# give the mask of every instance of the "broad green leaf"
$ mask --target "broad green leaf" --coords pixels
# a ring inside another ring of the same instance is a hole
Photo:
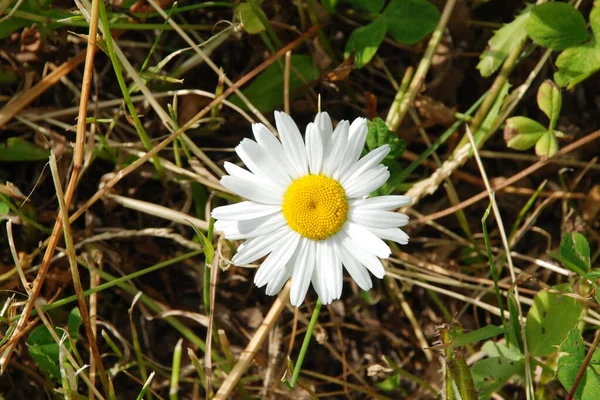
[[[559,71],[554,74],[554,81],[560,86],[570,89],[580,82],[586,79],[600,69],[600,46],[598,40],[600,36],[600,7],[595,2],[589,17],[590,23],[594,36],[589,41],[577,46],[568,48],[559,55],[556,61],[556,65]]]
[[[530,12],[530,8],[527,8],[511,22],[505,25],[494,33],[493,37],[489,40],[487,48],[480,56],[480,61],[477,66],[482,76],[487,77],[496,71],[504,61],[512,49],[527,37],[526,27]]]
[[[245,30],[250,34],[257,34],[264,31],[265,27],[262,23],[259,17],[252,8],[250,4],[246,3],[240,3],[234,9],[235,15],[239,17],[239,18],[243,24]],[[261,9],[260,12],[264,14]]]
[[[586,351],[583,338],[579,329],[576,328],[570,331],[565,341],[560,344],[560,355],[557,365],[557,375],[559,380],[566,390],[570,391],[575,381],[577,375],[584,361],[586,355]],[[578,400],[581,399],[595,399],[600,398],[600,377],[596,371],[600,350],[596,350],[589,365],[586,369],[583,376],[578,385],[574,398]]]
[[[574,299],[568,296],[555,294],[542,290],[535,296],[533,305],[529,311],[526,320],[526,333],[527,341],[530,353],[534,356],[545,356],[556,351],[558,346],[567,336],[570,330],[574,328],[579,321],[581,313],[581,305]],[[553,287],[558,291],[566,293],[572,293],[573,291],[571,284],[563,284]]]
[[[385,122],[381,118],[377,117],[368,123],[369,128],[366,141],[367,149],[370,151],[386,144],[390,146],[390,154],[385,158],[393,158],[395,159],[401,157],[406,147],[406,141],[399,139],[397,135],[389,130]]]
[[[376,118],[368,123],[369,129],[366,142],[366,146],[369,151],[386,144],[390,146],[390,153],[384,159],[382,163],[388,167],[390,174],[390,179],[380,188],[374,192],[378,195],[388,195],[394,192],[397,186],[402,180],[396,179],[402,169],[402,165],[395,160],[401,157],[406,148],[406,142],[398,137],[395,133],[390,131],[384,121],[380,118]]]
[[[557,58],[556,63],[558,70],[554,75],[555,82],[560,86],[570,89],[596,72],[600,69],[600,48],[596,39],[593,39],[579,46],[569,48],[562,52]]]
[[[47,160],[50,154],[48,150],[43,149],[19,137],[12,137],[7,139],[4,143],[0,144],[0,161],[32,161]]]
[[[530,38],[542,46],[555,50],[562,50],[580,43],[589,38],[589,34],[586,28],[586,24],[584,18],[579,11],[569,4],[561,2],[549,2],[533,7],[530,17],[527,24],[527,32]]]
[[[507,119],[505,127],[504,136],[508,147],[518,150],[526,150],[534,146],[541,137],[547,132],[547,128],[535,121],[526,117],[518,116]]]
[[[564,235],[561,242],[560,249],[560,253],[561,259],[567,268],[581,275],[587,273],[591,267],[590,254],[590,249],[588,241],[582,234],[576,232],[572,232]]]
[[[284,72],[280,63],[275,63],[264,71],[256,78],[252,82],[243,92],[260,112],[267,112],[271,111],[283,103],[283,90]],[[292,55],[291,60],[292,69],[289,82],[290,92],[293,94],[295,90],[316,80],[320,75],[319,71],[314,64],[311,56],[303,55]],[[238,96],[232,96],[230,101],[246,110],[248,109]],[[299,77],[296,71],[301,75]]]
[[[392,0],[384,10],[382,14],[386,22],[390,35],[397,41],[406,45],[410,45],[418,42],[434,30],[440,17],[438,9],[426,0]]]
[[[482,346],[482,350],[490,357],[503,357],[510,360],[516,361],[523,360],[524,356],[517,347],[513,346],[509,348],[502,343],[496,343],[492,341],[488,341]]]
[[[535,149],[537,155],[541,157],[551,157],[557,153],[558,149],[558,143],[554,135],[550,132],[547,132],[537,141]]]
[[[374,14],[380,12],[384,4],[384,0],[347,0],[352,6],[358,9]]]
[[[51,377],[60,377],[59,360],[59,345],[55,342],[46,326],[40,325],[33,330],[28,337],[27,341],[28,351],[32,359],[37,363],[41,370]],[[64,335],[64,331],[59,328],[53,328],[60,339]],[[62,343],[69,349],[70,345],[68,340],[66,340]]]
[[[471,374],[480,399],[484,399],[489,398],[491,394],[497,391],[514,375],[522,375],[524,371],[524,360],[516,361],[501,356],[483,359],[477,362],[471,367]]]
[[[549,130],[554,129],[559,116],[562,105],[562,98],[560,90],[555,83],[550,80],[546,80],[541,84],[537,94],[537,100],[539,108],[546,114],[550,121],[549,126]]]
[[[354,30],[351,34],[346,44],[344,55],[344,58],[348,58],[350,54],[354,49],[355,53],[355,66],[357,69],[366,66],[376,53],[386,34],[386,25],[385,21],[382,17],[378,16],[369,24]]]

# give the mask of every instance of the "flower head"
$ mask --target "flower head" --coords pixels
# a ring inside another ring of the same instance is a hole
[[[386,144],[360,158],[368,131],[366,118],[358,118],[351,124],[343,120],[333,129],[329,115],[322,111],[306,129],[305,141],[291,117],[281,112],[274,112],[280,141],[262,124],[252,125],[255,140],[245,139],[236,147],[236,152],[249,170],[247,170],[226,161],[225,168],[228,174],[221,179],[221,185],[248,200],[214,209],[212,215],[217,221],[214,228],[223,232],[226,238],[234,240],[246,239],[233,258],[233,262],[239,265],[251,263],[266,256],[253,281],[259,287],[266,286],[266,294],[273,295],[278,293],[288,279],[293,279],[290,297],[292,305],[297,306],[303,302],[311,282],[323,304],[328,304],[341,297],[344,267],[362,290],[368,290],[373,286],[369,272],[380,279],[386,274],[380,259],[390,256],[390,248],[382,239],[391,240],[401,244],[408,243],[409,236],[398,227],[408,224],[408,216],[392,211],[411,202],[407,196],[385,196],[370,198],[366,197],[386,182],[390,174],[381,162],[390,150]]]

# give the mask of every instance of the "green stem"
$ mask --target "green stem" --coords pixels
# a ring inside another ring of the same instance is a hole
[[[113,40],[111,33],[107,15],[103,2],[99,2],[100,17],[104,30],[104,37],[107,50],[120,88],[123,94],[123,98],[138,134],[146,149],[149,151],[153,148],[151,141],[140,120],[133,103],[121,69],[121,63],[115,51]],[[163,170],[158,155],[154,155],[152,159],[157,170],[161,175]]]
[[[291,380],[289,382],[289,387],[294,388],[300,373],[307,350],[312,337],[313,332],[322,306],[320,299],[318,299],[316,304],[304,338],[297,362],[296,362]]]

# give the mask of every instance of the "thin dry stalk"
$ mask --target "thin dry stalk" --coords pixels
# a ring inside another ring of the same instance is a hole
[[[277,321],[278,317],[287,304],[291,285],[289,281],[280,292],[277,298],[260,326],[242,353],[238,361],[221,386],[215,396],[213,400],[224,400],[228,399],[242,376],[248,368],[253,360],[262,344],[267,337],[270,330]]]
[[[489,196],[486,189],[478,194],[468,199],[463,201],[459,204],[421,218],[413,223],[419,224],[434,220],[453,214],[458,210],[463,209],[476,203]],[[510,186],[540,169],[549,163],[549,159],[542,159],[516,174],[506,179],[492,188],[494,192],[500,191],[509,186]],[[600,130],[593,132],[582,138],[570,144],[559,150],[553,158],[567,154],[576,149],[600,138]]]
[[[519,289],[517,284],[517,280],[511,254],[510,247],[500,212],[495,199],[495,195],[490,184],[484,167],[478,152],[476,143],[469,127],[467,125],[466,130],[479,170],[484,181],[489,198],[492,204],[492,208],[500,234],[512,282],[514,286],[514,292],[519,318],[522,321],[523,314],[519,297]],[[533,384],[530,364],[526,363],[525,367],[526,377],[526,395],[528,400],[532,398]],[[529,359],[528,345],[524,326],[520,324],[525,360]]]
[[[84,77],[82,84],[82,95],[80,99],[79,116],[73,162],[73,168],[65,196],[65,214],[68,212],[79,177],[83,161],[86,131],[87,102],[89,97],[95,52],[96,37],[99,15],[98,0],[93,0],[92,17],[88,37],[88,45],[85,55]],[[30,297],[17,324],[15,333],[19,333],[24,328],[27,321],[41,290],[42,284],[48,271],[51,257],[60,236],[62,222],[60,218],[56,221],[50,240],[48,250],[44,255],[44,262],[34,282]],[[55,81],[51,80],[44,86],[40,86],[44,79],[36,86],[40,91],[27,91],[28,96],[38,96],[50,86],[58,81],[62,75],[68,73],[68,66],[74,65],[65,63],[48,76],[53,76],[57,70],[62,72],[54,76]],[[2,370],[10,358],[16,342],[7,348],[3,357]],[[28,98],[27,102],[18,103],[13,110],[12,116],[32,100]],[[0,111],[0,127],[9,120],[3,120],[6,115]],[[108,388],[106,377],[103,377],[103,387]],[[24,99],[22,95],[16,102]]]
[[[55,156],[51,151],[50,160],[50,166],[55,187],[56,194],[60,207],[60,212],[63,223],[63,231],[74,287],[77,297],[81,316],[88,340],[91,352],[95,361],[96,366],[102,384],[106,392],[108,392],[109,385],[96,340],[92,326],[89,312],[80,278],[75,252],[71,227],[68,216],[68,211],[60,181],[58,169]]]

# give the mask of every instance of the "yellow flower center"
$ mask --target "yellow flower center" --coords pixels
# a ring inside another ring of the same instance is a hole
[[[283,214],[290,227],[304,237],[315,240],[323,240],[339,231],[346,220],[348,209],[348,203],[346,199],[344,190],[338,181],[323,175],[307,175],[292,182],[284,195],[282,208]]]

